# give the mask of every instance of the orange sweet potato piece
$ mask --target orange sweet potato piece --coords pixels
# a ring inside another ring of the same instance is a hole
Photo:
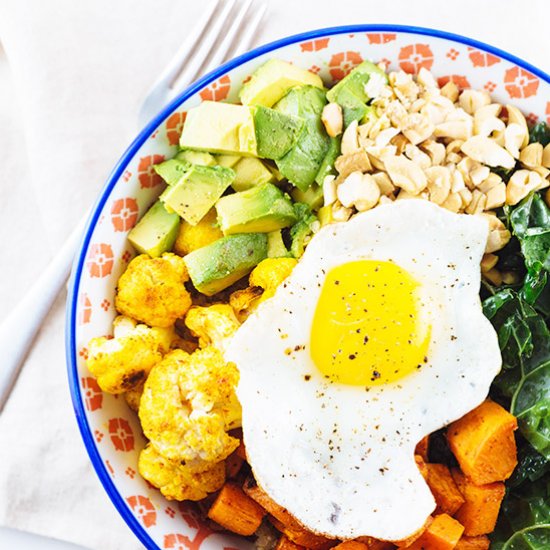
[[[422,528],[417,531],[405,539],[398,541],[393,541],[395,545],[399,548],[408,548],[417,540],[421,537],[431,524],[433,521],[433,517],[430,515],[427,519]]]
[[[421,474],[425,480],[427,480],[428,472],[427,465],[424,459],[421,455],[415,454],[415,461],[418,468]]]
[[[370,546],[366,543],[352,540],[348,540],[340,543],[333,548],[341,550],[370,550]]]
[[[415,455],[419,455],[423,458],[425,462],[428,462],[429,458],[428,459],[429,445],[429,437],[428,435],[423,438],[420,441],[416,446],[415,451]]]
[[[275,548],[275,550],[302,550],[305,548],[304,547],[294,543],[289,538],[284,535],[282,535],[279,540]]]
[[[487,536],[481,535],[483,536],[468,537],[470,536],[464,536],[460,539],[455,548],[455,550],[489,550],[490,546],[490,541]]]
[[[452,476],[464,498],[465,502],[456,513],[455,517],[464,527],[464,534],[473,537],[490,533],[494,530],[498,516],[502,500],[505,493],[505,487],[503,482],[498,482],[482,485],[477,485],[470,479],[457,469],[452,469]]]
[[[249,478],[245,483],[243,488],[246,494],[255,501],[272,516],[270,520],[276,528],[289,538],[293,542],[299,545],[316,550],[330,547],[334,544],[333,540],[309,531],[302,526],[286,509],[272,500],[262,488],[258,486],[253,478]]]
[[[335,545],[336,541],[311,532],[302,527],[294,520],[295,523],[291,526],[286,525],[273,516],[269,516],[269,520],[274,526],[290,540],[299,546],[314,550],[327,550]]]
[[[241,469],[245,461],[243,459],[236,451],[229,455],[225,461],[226,475],[227,478],[235,478]]]
[[[410,550],[453,550],[456,546],[464,530],[463,527],[457,520],[446,514],[441,514],[436,516],[421,536],[407,548]]]
[[[498,404],[490,400],[486,400],[481,405],[450,425],[447,431],[447,437],[450,448],[459,463],[461,470],[477,484],[480,485],[508,479],[517,465],[517,453],[514,432],[517,428],[517,421],[515,417]]]
[[[368,545],[369,550],[394,550],[396,547],[393,543],[385,541],[383,541],[375,539],[371,539],[371,540]]]
[[[236,450],[235,453],[245,461],[247,461],[246,451],[244,443],[244,442],[241,438],[239,446]]]
[[[223,527],[235,533],[246,536],[252,535],[259,527],[265,514],[265,510],[255,501],[245,494],[243,490],[236,484],[229,482],[223,486],[214,502],[208,512],[208,517]]]
[[[427,472],[426,481],[435,499],[437,505],[436,512],[442,512],[453,516],[458,509],[463,505],[465,501],[454,480],[449,469],[446,465],[433,463],[429,463],[425,465]]]

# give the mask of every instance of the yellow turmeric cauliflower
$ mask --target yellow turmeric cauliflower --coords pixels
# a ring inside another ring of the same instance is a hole
[[[240,325],[232,307],[227,304],[215,304],[207,307],[194,306],[189,309],[185,318],[185,324],[191,331],[193,335],[199,338],[199,347],[205,348],[211,345],[220,349],[224,349],[224,345],[225,339],[233,335]]]
[[[257,306],[258,300],[263,295],[263,289],[258,286],[250,286],[246,288],[238,290],[232,293],[229,298],[229,302],[235,313],[238,319],[241,323],[245,321],[248,316],[252,313]]]
[[[217,224],[216,211],[212,208],[196,225],[192,225],[185,221],[182,221],[174,246],[174,252],[183,256],[195,250],[208,245],[224,236]]]
[[[238,371],[233,364],[225,362],[220,351],[212,347],[195,351],[191,356],[182,350],[175,350],[166,355],[164,359],[153,368],[145,384],[140,403],[139,415],[144,433],[158,453],[171,460],[185,461],[187,466],[194,468],[205,462],[217,462],[224,459],[239,446],[239,440],[228,435],[227,430],[240,426],[241,410],[234,391],[238,381]]]
[[[172,328],[151,328],[124,316],[119,316],[113,321],[114,337],[110,339],[105,337],[93,338],[89,343],[87,365],[90,371],[96,378],[101,389],[109,393],[117,394],[130,390],[143,382],[154,365],[161,361],[163,355],[169,351],[174,332]]]
[[[185,314],[191,305],[191,297],[183,285],[189,278],[185,264],[182,258],[172,253],[166,253],[158,258],[152,258],[145,254],[139,255],[131,261],[126,270],[119,279],[115,304],[118,311],[123,314],[155,327],[168,327],[174,324],[175,320]]]
[[[293,258],[268,258],[259,263],[250,274],[249,281],[250,286],[263,288],[264,290],[260,301],[263,301],[273,296],[277,288],[291,273],[298,261]]]
[[[144,384],[145,380],[135,387],[129,390],[124,393],[124,398],[127,404],[134,412],[138,412],[142,393],[143,393]]]
[[[215,463],[204,463],[205,470],[197,471],[178,461],[170,460],[157,453],[152,445],[147,445],[140,453],[138,464],[138,469],[141,475],[154,486],[160,489],[161,493],[169,500],[190,500],[197,501],[205,498],[208,494],[220,489],[225,480],[225,465],[223,461]]]

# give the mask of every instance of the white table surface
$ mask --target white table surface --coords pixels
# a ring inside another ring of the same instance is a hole
[[[548,44],[547,33],[540,26],[548,17],[550,10],[544,0],[531,0],[525,3],[520,0],[463,0],[455,4],[453,15],[442,9],[442,3],[436,0],[430,1],[391,0],[381,3],[365,0],[360,4],[355,0],[341,0],[337,4],[323,0],[304,0],[298,3],[290,0],[272,0],[269,18],[258,41],[265,42],[286,34],[313,28],[354,22],[399,23],[440,28],[476,38],[507,50],[546,70],[550,69],[547,56]],[[0,46],[0,148],[5,154],[3,162],[8,162],[8,167],[0,163],[0,179],[18,166],[19,179],[30,177],[26,168],[21,126],[18,110],[10,104],[14,97],[6,60]],[[0,550],[83,550],[80,546],[0,527]],[[3,305],[0,312],[0,322],[10,306],[14,305],[34,277],[34,271],[19,271],[12,274],[4,273],[1,296]],[[26,232],[14,243],[1,242],[3,258],[16,259],[22,247],[27,247],[34,254],[38,264],[46,263],[48,255],[35,244],[32,233]],[[15,202],[9,208],[17,208],[24,205],[21,198],[14,197]],[[288,20],[288,9],[292,10],[294,16]]]

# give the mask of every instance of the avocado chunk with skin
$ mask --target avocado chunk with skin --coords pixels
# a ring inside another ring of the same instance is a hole
[[[328,149],[315,178],[315,182],[322,187],[325,177],[329,175],[336,175],[335,162],[338,157],[341,153],[341,136],[332,137]],[[309,201],[305,200],[299,202],[307,202],[309,205]]]
[[[289,115],[265,107],[259,106],[254,108],[254,121],[257,144],[257,153],[259,157],[274,160],[283,157],[296,143],[304,127],[304,119],[295,116]]]
[[[215,204],[220,228],[225,235],[240,233],[253,233],[258,232],[267,233],[293,225],[298,219],[290,199],[284,195],[282,191],[271,183],[266,183],[252,188],[248,190],[223,197]]]
[[[330,144],[330,138],[327,134],[321,119],[321,115],[326,102],[324,90],[311,86],[302,86],[293,89],[282,99],[276,104],[275,109],[286,114],[300,117],[305,120],[304,129],[294,147],[283,157],[275,161],[280,172],[294,185],[304,191],[314,182]]]
[[[261,160],[253,157],[243,157],[238,163],[234,165],[233,169],[236,175],[234,180],[232,183],[232,187],[236,192],[244,191],[261,184],[275,181],[275,177],[271,171],[267,168]]]
[[[243,105],[262,105],[266,107],[271,107],[281,99],[292,87],[302,85],[310,85],[322,89],[324,88],[321,78],[317,75],[306,70],[284,61],[276,59],[271,59],[259,67],[251,76],[250,80],[242,86],[239,97]]]
[[[178,183],[191,168],[191,164],[185,161],[174,158],[155,165],[154,168],[155,172],[170,186]]]
[[[306,239],[313,233],[313,225],[318,219],[311,211],[310,207],[306,204],[298,202],[294,204],[294,208],[299,221],[291,228],[290,233],[291,241],[290,252],[293,257],[298,259],[303,255],[306,244]]]
[[[128,234],[128,240],[138,252],[146,254],[152,257],[157,257],[171,249],[177,237],[180,223],[180,218],[178,214],[168,212],[161,201],[157,200],[144,215]]]
[[[221,238],[211,244],[187,254],[184,258],[191,280],[196,289],[207,296],[211,296],[230,286],[250,272],[258,263],[267,258],[267,235],[260,233],[246,233],[233,235]]]
[[[385,82],[388,82],[388,78],[385,72],[373,63],[369,61],[364,61],[358,65],[347,75],[330,89],[327,93],[327,99],[331,102],[338,102],[338,97],[343,89],[346,89],[361,101],[365,103],[371,99],[367,94],[365,90],[365,85],[370,80],[371,75],[376,74],[383,78]]]
[[[235,172],[231,169],[218,166],[209,166],[191,165],[190,169],[186,171],[178,182],[170,186],[161,194],[160,198],[168,211],[176,212],[186,221],[192,225],[196,225],[212,207],[234,180]]]
[[[200,105],[189,110],[180,139],[180,146],[185,149],[190,149],[215,153],[249,156],[257,156],[257,148],[253,115],[249,107],[241,105],[209,101],[204,101]]]
[[[327,92],[327,99],[331,102],[336,102],[342,107],[345,127],[355,120],[360,121],[364,120],[368,114],[369,108],[366,103],[372,99],[368,96],[365,87],[373,74],[387,82],[388,78],[384,71],[369,61],[364,61],[356,67],[345,77]]]

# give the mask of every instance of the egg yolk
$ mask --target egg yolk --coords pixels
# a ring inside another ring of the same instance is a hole
[[[335,382],[354,385],[372,386],[394,382],[422,367],[426,363],[430,336],[430,327],[425,318],[419,294],[419,283],[406,271],[390,261],[359,260],[343,264],[332,269],[327,273],[316,308],[311,331],[310,352],[315,365],[325,377]]]

